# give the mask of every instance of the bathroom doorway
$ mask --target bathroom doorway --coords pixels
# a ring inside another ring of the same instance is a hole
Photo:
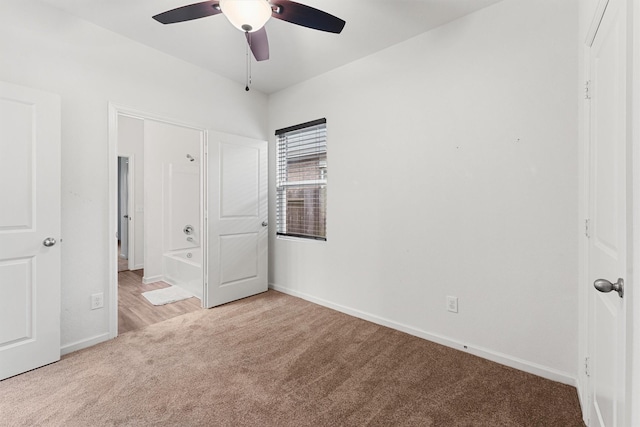
[[[116,199],[114,216],[117,240],[117,266],[113,266],[115,276],[111,291],[110,334],[114,336],[177,316],[201,309],[203,288],[202,249],[202,155],[206,131],[144,114],[112,110],[110,137],[116,139],[109,144],[115,148],[112,159],[117,163],[117,176],[111,178],[115,187]]]
[[[146,290],[142,285],[181,288],[188,293],[186,301],[196,302],[186,311],[212,307],[267,291],[268,239],[268,141],[203,129],[111,104],[109,108],[109,175],[110,179],[109,232],[114,238],[110,241],[109,334],[112,339],[118,335],[119,325],[125,323],[125,314],[135,319],[142,317],[139,308],[125,310],[125,291],[119,292],[118,275],[127,275],[136,286],[131,293],[138,301]],[[135,158],[135,173],[129,162],[129,177],[135,184],[128,194],[136,199],[128,205],[129,226],[134,223],[135,235],[128,243],[128,259],[131,269],[121,273],[117,273],[117,199],[117,166],[119,153]],[[154,308],[145,305],[145,312],[153,323],[169,318],[157,315],[165,310],[170,318],[186,312],[178,307],[187,303],[181,301]]]

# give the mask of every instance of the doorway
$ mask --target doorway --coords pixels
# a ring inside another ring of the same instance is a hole
[[[200,309],[204,282],[201,263],[202,197],[202,156],[205,131],[141,113],[112,109],[111,114],[110,145],[117,172],[110,182],[115,190],[115,206],[112,223],[117,237],[116,262],[111,264],[114,274],[111,292],[110,333],[112,337]]]
[[[135,268],[126,272],[136,283],[135,297],[139,298],[144,285],[181,286],[201,300],[192,309],[208,308],[267,291],[268,227],[268,158],[267,141],[212,131],[111,104],[109,108],[109,130],[110,236],[110,263],[109,334],[112,339],[118,335],[120,310],[117,268],[118,253],[117,246],[118,199],[117,178],[118,149],[136,157],[135,178],[129,163],[129,179],[135,181],[134,202],[129,201],[129,225],[134,224],[136,237],[128,240],[128,260]],[[137,147],[126,147],[125,136],[120,132],[128,125],[137,125]],[[169,317],[180,315],[177,302],[165,306]],[[153,323],[169,318],[156,316],[161,311],[155,308],[150,316]],[[195,205],[189,201],[198,199]],[[139,312],[131,315],[141,317]],[[139,232],[144,236],[140,241]]]

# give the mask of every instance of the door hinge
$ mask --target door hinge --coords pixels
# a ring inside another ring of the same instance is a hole
[[[590,219],[585,219],[585,236],[588,238],[590,238]]]
[[[590,377],[590,357],[585,357],[585,363],[584,361],[585,375],[588,377]]]
[[[590,86],[591,81],[589,80],[588,79],[585,83],[585,90],[584,88],[585,95],[585,99],[589,100],[591,99]]]

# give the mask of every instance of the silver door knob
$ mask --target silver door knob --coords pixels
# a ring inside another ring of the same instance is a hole
[[[263,221],[262,224],[263,228],[264,227],[268,226],[268,222],[267,221]]]
[[[55,245],[56,243],[56,239],[51,237],[47,237],[49,238],[44,239],[43,244],[46,247],[51,247]]]
[[[605,279],[599,279],[594,282],[594,286],[599,292],[607,293],[612,291],[616,291],[621,298],[623,297],[624,293],[624,281],[620,277],[616,283],[612,283]]]

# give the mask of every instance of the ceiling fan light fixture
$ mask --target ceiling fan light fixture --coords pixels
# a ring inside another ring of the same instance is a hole
[[[271,6],[267,0],[219,0],[219,6],[225,16],[235,27],[244,32],[254,32],[262,28],[272,15],[272,11]]]

